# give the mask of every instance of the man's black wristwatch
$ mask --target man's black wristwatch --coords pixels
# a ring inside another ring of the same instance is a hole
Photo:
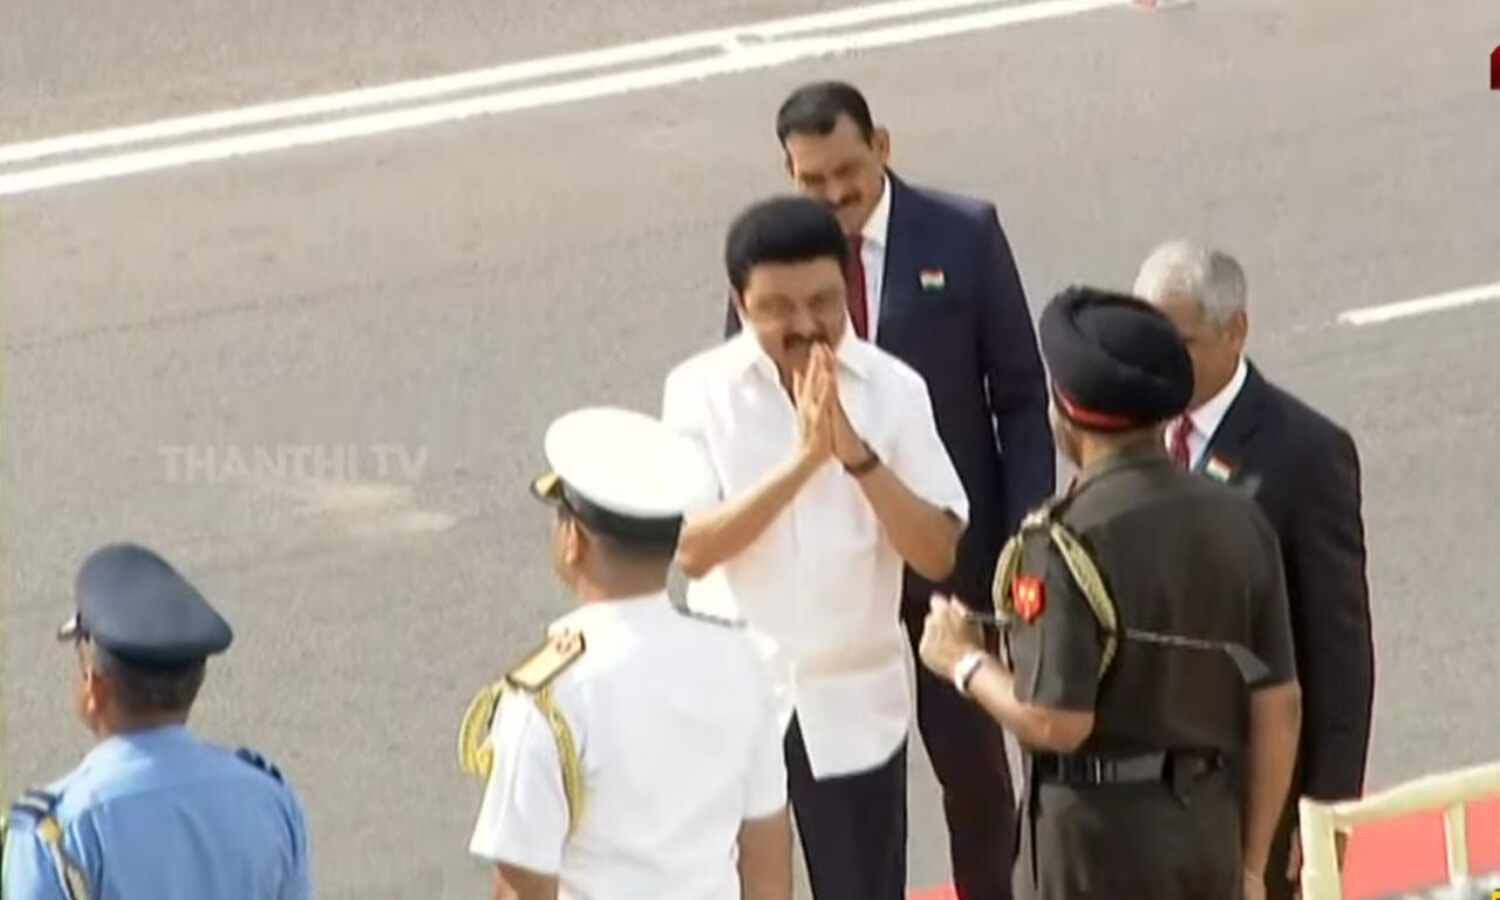
[[[878,455],[867,443],[861,442],[867,454],[866,459],[854,465],[844,464],[845,471],[857,478],[869,473],[882,463]]]

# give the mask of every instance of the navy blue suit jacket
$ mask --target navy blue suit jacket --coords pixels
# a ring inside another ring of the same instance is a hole
[[[1045,375],[1019,275],[993,204],[909,185],[890,174],[891,206],[876,344],[925,376],[938,429],[970,500],[970,523],[960,544],[955,574],[942,588],[956,591],[972,606],[989,608],[992,577],[999,551],[1024,514],[1050,496],[1055,488],[1055,453],[1047,413]],[[907,599],[924,606],[933,587],[907,570]],[[739,332],[740,319],[731,301],[725,334]]]
[[[1326,801],[1356,798],[1362,793],[1372,721],[1375,668],[1361,494],[1361,469],[1356,445],[1347,431],[1271,382],[1252,363],[1245,384],[1210,441],[1202,459],[1216,458],[1231,469],[1233,480],[1253,488],[1256,499],[1277,533],[1283,556],[1304,711],[1296,782],[1291,797],[1306,795]]]

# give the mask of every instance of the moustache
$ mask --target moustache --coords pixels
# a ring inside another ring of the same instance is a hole
[[[831,347],[831,341],[826,333],[821,330],[810,335],[796,334],[789,334],[784,337],[784,350],[792,351],[809,347],[815,343],[820,343]]]

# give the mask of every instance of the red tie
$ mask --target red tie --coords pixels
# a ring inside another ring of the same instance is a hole
[[[1174,424],[1174,431],[1169,450],[1170,456],[1181,468],[1190,469],[1191,457],[1188,439],[1194,430],[1194,426],[1190,417],[1184,413]]]
[[[868,339],[868,303],[866,292],[865,272],[862,259],[862,236],[857,235],[849,238],[850,256],[845,272],[847,288],[846,292],[850,316],[856,335],[862,339]]]

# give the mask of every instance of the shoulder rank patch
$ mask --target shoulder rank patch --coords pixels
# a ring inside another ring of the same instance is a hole
[[[38,820],[53,813],[60,801],[60,796],[38,789],[29,789],[11,807],[8,819],[12,821],[31,820]]]
[[[585,650],[584,638],[581,632],[569,631],[553,635],[502,679],[480,690],[471,701],[461,724],[458,746],[460,769],[468,774],[486,780],[493,768],[495,749],[488,739],[500,700],[507,691],[521,691],[529,695],[546,722],[556,744],[570,816],[570,831],[577,828],[584,804],[583,772],[579,749],[571,728],[553,700],[552,683],[564,671],[581,657]]]
[[[248,748],[242,747],[234,751],[237,758],[261,770],[279,782],[283,780],[282,775],[277,767],[272,764],[261,754]]]
[[[518,689],[534,695],[541,693],[564,671],[582,656],[587,646],[581,632],[563,632],[548,638],[500,681],[489,685],[477,692],[470,702],[461,723],[459,739],[459,763],[462,771],[480,778],[487,777],[494,761],[488,738],[500,699],[507,689]]]
[[[1057,554],[1065,565],[1071,579],[1097,621],[1103,636],[1103,643],[1099,673],[1101,680],[1113,661],[1118,641],[1119,623],[1114,603],[1103,577],[1087,548],[1058,517],[1067,501],[1043,504],[1025,518],[1019,530],[1002,549],[992,583],[992,597],[997,619],[1003,623],[1017,617],[1030,624],[1045,611],[1047,598],[1043,578],[1021,574],[1023,549],[1030,540],[1043,540],[1050,544],[1049,552]]]
[[[534,694],[544,688],[582,656],[586,650],[583,633],[574,631],[566,631],[550,637],[504,677],[508,684]]]
[[[1015,613],[1021,620],[1029,624],[1035,622],[1045,610],[1046,600],[1045,582],[1036,576],[1018,575],[1012,583],[1011,594]]]
[[[34,823],[35,832],[45,847],[67,900],[91,900],[88,885],[83,871],[64,847],[63,829],[55,814],[61,799],[59,795],[32,788],[13,804],[0,829],[0,856],[3,856],[3,841],[12,823],[25,819]]]
[[[26,823],[40,834],[42,830],[57,828],[53,814],[60,800],[60,796],[37,789],[30,789],[11,805],[6,815],[0,818],[0,859],[3,859],[4,844],[10,830],[19,825]]]

